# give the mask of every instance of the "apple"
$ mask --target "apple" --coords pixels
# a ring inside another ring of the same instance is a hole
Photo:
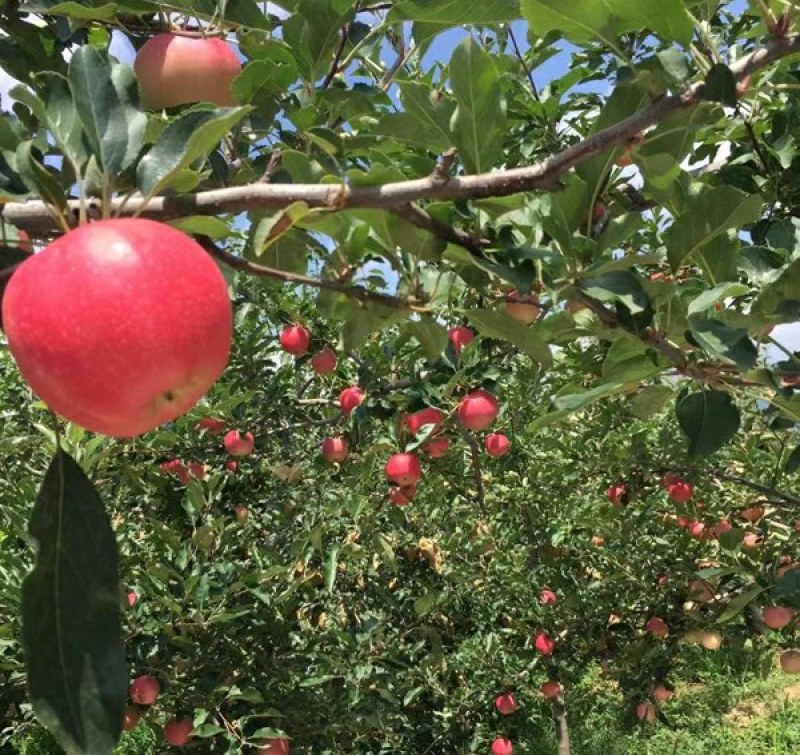
[[[593,212],[593,220],[598,221],[602,219],[606,213],[607,209],[604,203],[599,201],[594,205]]]
[[[253,452],[254,445],[254,435],[250,432],[242,433],[237,430],[231,430],[225,436],[223,442],[226,452],[232,456],[246,456]]]
[[[423,409],[408,415],[404,419],[405,424],[410,432],[415,435],[426,425],[431,425],[438,426],[445,418],[444,412],[438,409],[429,407]]]
[[[562,689],[560,684],[555,681],[549,681],[542,684],[540,690],[544,697],[550,699],[556,698],[562,694]]]
[[[449,438],[442,436],[443,437],[433,438],[426,443],[425,447],[430,457],[436,459],[444,457],[449,450],[450,442]]]
[[[780,630],[787,626],[792,620],[794,616],[794,611],[790,608],[782,606],[774,605],[768,607],[763,610],[762,617],[765,625],[774,630]]]
[[[536,321],[541,310],[538,305],[538,300],[536,296],[522,296],[515,290],[507,295],[504,308],[507,315],[520,322],[526,324],[530,324]]]
[[[704,539],[706,534],[705,529],[705,523],[694,520],[689,523],[687,528],[690,536],[696,539]]]
[[[485,439],[485,447],[489,456],[496,458],[506,455],[509,451],[511,446],[511,442],[505,434],[499,433],[490,433]]]
[[[715,651],[719,649],[723,641],[722,635],[716,631],[707,631],[702,633],[700,643],[705,649]]]
[[[548,589],[543,589],[540,594],[540,603],[543,605],[555,605],[557,600],[557,596],[552,590]]]
[[[668,575],[660,575],[657,581],[657,584],[659,587],[663,587],[667,585],[669,581],[669,579]]]
[[[491,743],[491,755],[513,755],[513,746],[510,739],[503,737],[498,737]]]
[[[413,454],[403,453],[398,453],[391,456],[387,462],[385,467],[385,471],[388,479],[392,482],[401,487],[417,484],[421,476],[421,468],[419,460]]]
[[[173,460],[166,461],[159,464],[159,471],[163,474],[172,474],[177,473],[183,466],[182,462],[177,459],[171,459]]]
[[[235,513],[237,521],[240,525],[246,524],[249,518],[249,511],[247,507],[242,504],[238,504],[235,508]]]
[[[314,355],[310,361],[312,368],[317,374],[328,374],[334,371],[337,366],[337,358],[335,353],[329,348],[325,348]]]
[[[9,347],[22,374],[35,393],[57,413],[90,431],[123,438],[138,436],[180,416],[194,406],[222,373],[228,362],[232,336],[232,314],[227,285],[217,265],[199,244],[179,230],[155,221],[129,218],[98,221],[73,229],[21,263],[8,282],[2,302],[2,316]]]
[[[134,607],[138,601],[138,594],[134,591],[129,591],[126,596],[127,603],[130,608]]]
[[[654,723],[656,719],[656,712],[655,707],[651,702],[647,701],[638,704],[636,708],[636,715],[638,719],[646,723]]]
[[[129,691],[131,700],[135,703],[141,705],[152,705],[156,700],[160,693],[160,685],[157,679],[148,675],[141,675],[134,680],[131,685]]]
[[[408,505],[413,500],[417,493],[417,485],[407,485],[409,486],[397,487],[393,487],[390,491],[389,497],[392,504],[400,507]]]
[[[498,712],[503,715],[508,715],[512,714],[517,710],[518,706],[513,694],[509,693],[505,693],[497,696],[494,702],[495,707]]]
[[[231,83],[241,71],[241,63],[237,55],[228,43],[222,39],[214,37],[197,38],[169,33],[161,33],[148,40],[137,53],[133,67],[139,83],[142,103],[148,109],[162,109],[197,102],[210,102],[222,107],[227,107],[235,104],[231,94]]]
[[[659,617],[654,616],[649,619],[644,628],[654,636],[660,638],[668,637],[669,631],[668,627],[665,621]]]
[[[686,631],[682,637],[682,641],[692,644],[701,644],[704,634],[703,630],[696,629]]]
[[[682,479],[678,478],[671,481],[666,485],[666,490],[669,498],[678,503],[686,503],[692,498],[694,491],[692,484]]]
[[[457,355],[460,355],[462,349],[470,344],[474,340],[475,336],[474,332],[466,326],[460,326],[449,329],[448,333],[448,337],[454,348]]]
[[[129,731],[135,728],[139,723],[141,719],[141,715],[138,709],[132,706],[127,706],[124,712],[123,723],[123,731]]]
[[[757,533],[753,532],[748,532],[743,535],[742,541],[742,546],[746,548],[753,549],[759,547],[762,543],[762,539]]]
[[[617,483],[607,488],[605,494],[610,503],[616,507],[621,508],[623,504],[623,498],[627,491],[627,486],[623,483]]]
[[[236,460],[230,460],[226,462],[225,467],[226,470],[231,473],[235,473],[238,471],[239,465]]]
[[[796,650],[786,650],[780,656],[780,664],[783,671],[787,673],[795,674],[800,673],[800,651]]]
[[[322,449],[322,453],[325,459],[330,463],[342,462],[348,458],[349,450],[347,439],[343,437],[328,437],[323,442]]]
[[[164,727],[164,739],[170,745],[176,747],[182,747],[190,741],[193,728],[192,720],[188,718],[172,719],[167,722]]]
[[[761,506],[754,505],[741,512],[741,517],[750,523],[754,523],[760,520],[765,515],[765,509]]]
[[[460,401],[457,412],[460,423],[465,427],[474,431],[480,431],[489,427],[495,420],[499,412],[499,405],[496,397],[484,389],[479,389],[470,393]]]
[[[664,702],[669,700],[674,697],[674,691],[668,688],[661,683],[653,688],[653,696],[656,700],[660,702]]]
[[[206,431],[214,435],[223,433],[227,424],[224,421],[216,418],[208,417],[199,420],[196,426],[197,429],[201,431]]]
[[[282,349],[292,355],[298,356],[304,354],[308,349],[310,341],[310,335],[308,330],[300,325],[289,325],[284,328],[281,333],[279,338]]]
[[[701,603],[707,603],[714,600],[714,591],[711,585],[707,582],[703,580],[693,580],[689,586],[689,597],[694,601]]]
[[[733,527],[729,520],[725,519],[720,519],[714,526],[711,531],[714,537],[719,539],[725,532],[730,531]]]
[[[204,465],[198,462],[188,462],[188,471],[191,476],[199,480],[205,479],[205,469]]]
[[[548,656],[552,654],[555,648],[555,642],[546,632],[541,632],[535,636],[534,645],[537,651],[544,656]]]
[[[358,386],[354,386],[343,389],[340,393],[339,398],[340,406],[344,415],[347,416],[363,402],[365,397],[362,389]]]
[[[274,738],[267,741],[266,745],[262,747],[258,750],[258,755],[289,755],[289,740],[285,738]]]

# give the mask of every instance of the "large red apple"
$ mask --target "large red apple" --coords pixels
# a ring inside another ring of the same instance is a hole
[[[499,412],[499,405],[497,399],[486,390],[480,389],[469,394],[462,399],[458,407],[458,419],[464,427],[476,431],[480,431],[487,428],[493,423]]]
[[[164,738],[167,743],[175,747],[182,747],[190,741],[193,724],[192,720],[188,718],[172,719],[167,722],[164,727]]]
[[[420,410],[405,417],[405,423],[411,433],[416,434],[426,425],[437,425],[443,421],[445,416],[441,410],[430,407]]]
[[[510,693],[503,693],[505,694],[498,695],[495,700],[495,707],[498,712],[503,715],[508,715],[512,714],[517,710],[518,706],[514,696]]]
[[[224,437],[223,442],[226,452],[232,456],[247,456],[253,451],[254,445],[254,435],[250,432],[242,433],[237,430],[231,430]]]
[[[405,453],[398,453],[391,456],[387,462],[385,468],[386,475],[389,480],[399,486],[403,487],[416,484],[419,480],[421,475],[421,468],[420,463],[417,457],[411,454]]]
[[[74,229],[22,263],[9,280],[3,299],[2,317],[11,350],[23,376],[35,393],[57,413],[91,431],[119,437],[136,437],[187,412],[208,390],[227,365],[232,337],[232,315],[227,286],[219,268],[199,244],[171,226],[144,219],[116,219],[96,222]]]
[[[258,750],[258,755],[289,755],[290,750],[289,745],[289,740],[285,738],[275,738],[268,741],[266,745]]]
[[[501,457],[505,455],[509,452],[511,446],[511,442],[506,435],[499,433],[490,433],[485,439],[485,447],[489,456],[494,457]]]
[[[354,386],[343,389],[340,393],[339,398],[340,406],[344,415],[347,416],[361,404],[365,398],[363,390],[358,386]]]
[[[210,102],[220,106],[231,106],[235,104],[231,94],[231,84],[241,70],[241,61],[227,42],[218,38],[197,38],[167,33],[162,33],[148,40],[138,52],[134,64],[134,70],[139,81],[142,103],[146,108],[161,109],[197,102]]]
[[[308,330],[300,325],[289,325],[282,330],[279,340],[283,350],[292,355],[298,356],[304,354],[308,349],[310,341],[310,335]]]
[[[466,326],[460,326],[449,329],[448,333],[448,337],[454,348],[457,355],[460,355],[462,349],[470,344],[474,340],[475,336],[474,332]]]
[[[337,358],[335,353],[329,348],[325,348],[314,355],[310,361],[312,368],[317,374],[328,374],[334,371],[337,365]]]
[[[130,697],[133,702],[140,705],[152,705],[157,699],[160,692],[160,685],[157,679],[148,675],[143,675],[136,678],[132,683],[130,687]]]
[[[322,452],[325,459],[330,463],[342,462],[347,459],[349,451],[347,439],[343,437],[328,437],[323,441]]]
[[[510,739],[503,737],[498,737],[491,743],[491,751],[492,755],[513,755],[513,746]]]
[[[772,605],[764,609],[762,616],[765,625],[770,628],[776,630],[780,630],[787,626],[792,620],[794,616],[794,611],[790,608],[783,606]]]

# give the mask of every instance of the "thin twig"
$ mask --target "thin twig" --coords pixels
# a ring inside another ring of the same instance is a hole
[[[328,72],[320,87],[323,90],[328,88],[339,71],[339,67],[342,55],[346,46],[349,36],[349,23],[340,29],[340,34],[341,38]]]
[[[798,505],[800,505],[800,497],[796,496],[763,484],[736,476],[726,474],[722,472],[715,472],[714,476],[721,480],[735,483],[766,495],[776,497],[786,502]]]

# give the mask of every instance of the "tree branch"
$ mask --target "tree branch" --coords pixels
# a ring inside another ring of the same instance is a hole
[[[800,497],[781,491],[769,486],[760,483],[736,476],[728,475],[722,472],[715,472],[714,474],[718,479],[738,484],[769,496],[773,496],[779,498],[788,503],[800,505]]]
[[[697,82],[678,95],[666,96],[619,123],[592,135],[557,154],[531,166],[487,173],[453,177],[443,181],[428,177],[368,187],[351,187],[344,184],[253,184],[182,195],[155,197],[146,204],[143,196],[129,197],[124,205],[121,196],[112,200],[110,210],[126,215],[138,215],[159,219],[196,215],[213,215],[237,213],[253,209],[281,209],[301,200],[311,206],[338,210],[355,207],[393,209],[418,201],[472,199],[506,196],[531,190],[556,191],[561,187],[560,177],[580,163],[612,147],[622,144],[639,133],[657,124],[672,113],[695,106],[703,99],[704,83]],[[800,34],[773,40],[730,66],[738,81],[780,59],[800,53]],[[45,203],[41,201],[5,204],[3,218],[15,226],[35,233],[57,229]],[[79,200],[71,200],[69,206],[77,214]]]

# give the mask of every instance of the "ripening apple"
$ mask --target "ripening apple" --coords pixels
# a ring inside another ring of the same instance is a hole
[[[656,712],[655,707],[651,702],[647,701],[638,704],[636,708],[636,715],[638,719],[646,723],[654,723],[656,719]]]
[[[667,494],[670,499],[678,503],[686,503],[692,498],[694,491],[692,484],[685,480],[678,478],[666,485]]]
[[[423,409],[408,415],[404,419],[405,424],[410,432],[415,435],[425,426],[430,425],[438,426],[445,418],[444,412],[438,409],[431,407],[427,407]]]
[[[285,738],[274,738],[267,741],[266,745],[262,747],[258,750],[258,755],[289,755],[290,751],[289,744],[289,740]]]
[[[164,727],[164,739],[170,745],[176,747],[182,747],[190,741],[193,728],[193,721],[189,718],[184,718],[180,719],[172,719],[167,722]]]
[[[514,713],[518,708],[518,706],[514,696],[510,693],[505,693],[497,696],[494,702],[495,707],[498,712],[503,715],[509,715]]]
[[[702,633],[702,636],[700,642],[705,649],[715,651],[719,649],[723,641],[722,635],[716,631],[707,631]]]
[[[417,484],[421,475],[421,466],[417,457],[412,454],[404,453],[398,453],[391,456],[387,462],[385,467],[385,471],[388,479],[392,482],[401,487]]]
[[[714,591],[711,585],[707,582],[703,580],[693,580],[689,586],[689,597],[696,602],[705,603],[713,601],[714,597]]]
[[[555,648],[555,642],[546,632],[541,632],[536,635],[534,643],[535,648],[542,656],[548,656],[552,654]]]
[[[491,743],[491,755],[513,755],[513,746],[510,739],[503,737],[498,737]]]
[[[762,544],[762,540],[761,536],[757,533],[753,532],[748,532],[743,535],[742,540],[742,545],[744,548],[753,549],[758,548]]]
[[[458,407],[458,419],[463,426],[474,431],[480,431],[489,427],[495,420],[499,412],[499,404],[495,396],[483,389],[479,389],[470,393],[461,400]]]
[[[322,449],[322,453],[325,459],[330,463],[340,463],[347,459],[349,452],[349,446],[346,438],[342,437],[328,437],[323,442]]]
[[[733,527],[729,520],[725,519],[720,519],[714,526],[711,531],[714,537],[719,538],[726,532],[730,531]]]
[[[352,386],[341,390],[339,397],[339,403],[344,415],[347,416],[361,404],[365,397],[362,388],[358,386]]]
[[[123,723],[123,731],[129,731],[135,728],[139,723],[141,719],[141,714],[137,708],[132,706],[127,706],[124,712]]]
[[[649,619],[644,628],[654,636],[660,638],[668,637],[669,631],[667,624],[660,617],[654,616]]]
[[[138,594],[134,591],[129,591],[126,596],[127,603],[130,608],[134,607],[138,601]]]
[[[540,603],[543,605],[555,605],[557,600],[557,596],[552,590],[548,589],[543,589],[540,594]]]
[[[668,701],[674,697],[674,691],[668,688],[662,684],[658,684],[653,689],[653,696],[657,701],[662,702]]]
[[[425,445],[425,448],[431,458],[435,459],[442,458],[447,454],[450,444],[450,440],[445,436],[435,438],[431,438]]]
[[[689,523],[687,528],[690,536],[696,539],[704,539],[706,535],[705,528],[705,523],[694,520]]]
[[[310,341],[310,336],[309,332],[304,326],[294,324],[286,326],[282,331],[279,338],[282,349],[291,355],[298,356],[304,354],[308,349]]]
[[[151,220],[132,218],[96,221],[70,231],[21,263],[6,285],[1,314],[10,350],[23,376],[33,390],[55,412],[90,431],[126,438],[141,435],[187,412],[205,394],[227,366],[232,338],[232,314],[227,285],[217,265],[199,244],[177,229]]]
[[[197,102],[210,102],[222,107],[235,105],[231,92],[232,82],[241,71],[241,61],[226,40],[214,37],[197,38],[169,33],[161,33],[148,40],[137,53],[134,63],[134,70],[139,81],[142,103],[148,109],[162,109]]]
[[[223,442],[226,452],[232,456],[237,456],[241,457],[249,455],[253,451],[254,445],[254,435],[250,432],[242,433],[237,430],[231,430],[225,436]]]
[[[235,513],[237,521],[240,525],[246,524],[249,518],[249,511],[247,507],[242,504],[238,504],[235,508]]]
[[[541,684],[540,691],[544,697],[550,699],[556,698],[562,694],[562,689],[560,684],[555,681],[549,681]]]
[[[607,488],[605,495],[611,504],[618,508],[622,507],[624,497],[627,491],[627,486],[623,483],[617,483]]]
[[[225,469],[229,472],[234,474],[238,471],[239,465],[236,460],[228,460],[225,465]]]
[[[199,420],[196,426],[197,429],[201,431],[205,431],[213,435],[220,434],[225,431],[226,423],[222,420],[211,417],[206,417]]]
[[[407,485],[409,486],[397,487],[393,487],[390,491],[389,497],[392,504],[396,506],[401,507],[408,505],[415,497],[417,493],[417,485]]]
[[[763,506],[754,505],[741,512],[741,517],[750,523],[754,523],[760,520],[765,515],[765,510]]]
[[[329,348],[325,348],[314,355],[310,361],[312,368],[317,374],[328,374],[334,371],[337,366],[337,358],[335,353]]]
[[[530,324],[536,321],[539,315],[540,311],[538,299],[535,295],[525,296],[521,295],[515,290],[507,295],[505,305],[505,313],[516,320],[525,324]]]
[[[137,704],[142,705],[152,705],[156,700],[160,693],[160,685],[157,679],[148,675],[141,675],[132,682],[129,693],[132,701]]]
[[[782,670],[787,673],[794,674],[800,673],[800,651],[796,650],[787,650],[782,653],[779,660]]]
[[[509,451],[511,446],[511,442],[505,434],[499,433],[490,433],[485,439],[485,447],[489,456],[497,458],[506,455]]]
[[[764,608],[762,615],[764,624],[771,629],[776,630],[780,630],[787,626],[792,620],[794,616],[794,612],[791,608],[783,606],[774,605]]]
[[[457,355],[460,355],[462,349],[469,345],[474,340],[475,336],[474,332],[465,326],[460,326],[449,329],[448,333],[448,337],[454,348]]]

